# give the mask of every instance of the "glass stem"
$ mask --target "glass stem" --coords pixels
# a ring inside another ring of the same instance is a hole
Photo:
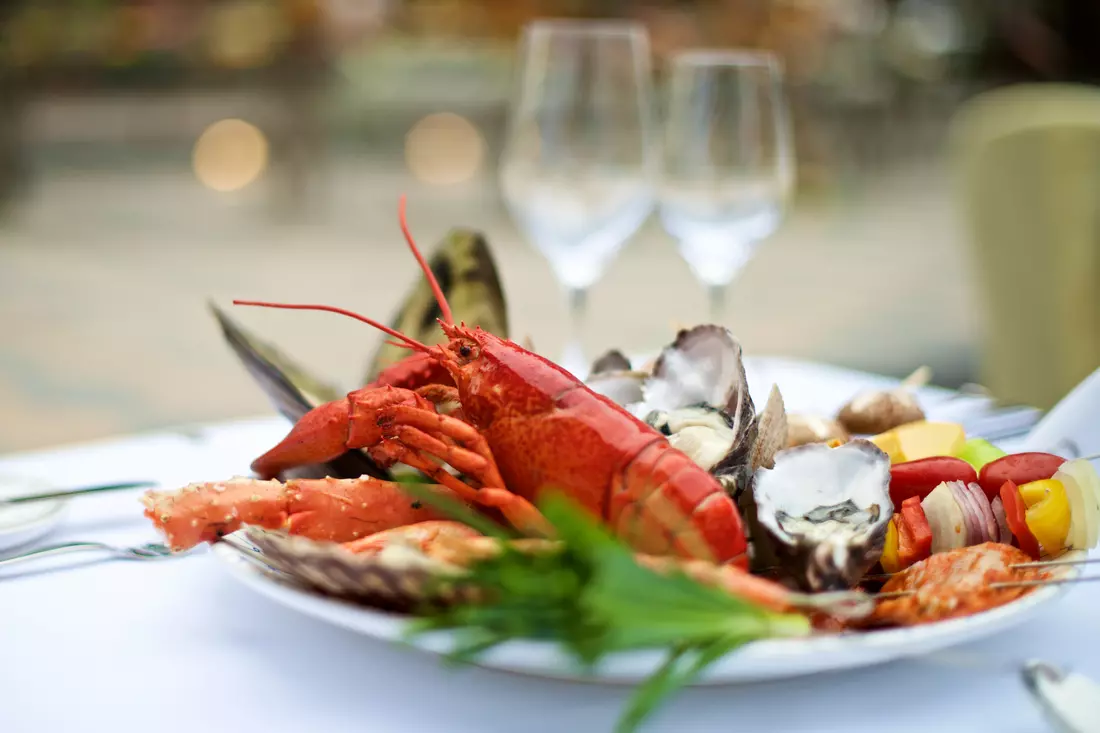
[[[587,365],[584,359],[583,341],[582,337],[587,309],[587,293],[586,289],[570,288],[568,292],[569,320],[569,333],[562,366],[582,379],[587,371]]]
[[[728,285],[708,285],[707,289],[710,323],[722,325],[721,324],[724,317],[727,291]]]

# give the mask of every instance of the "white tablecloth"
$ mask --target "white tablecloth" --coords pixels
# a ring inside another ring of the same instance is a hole
[[[193,556],[159,563],[95,562],[75,556],[0,570],[0,733],[74,733],[78,731],[182,733],[216,729],[342,733],[392,733],[414,731],[610,731],[629,693],[628,688],[547,681],[473,668],[450,669],[428,654],[371,640],[284,609],[234,582],[209,550]],[[833,731],[879,733],[958,731],[1009,733],[1048,730],[1021,684],[1015,665],[1034,656],[1100,678],[1100,584],[1078,585],[1033,620],[1006,633],[926,659],[903,661],[868,669],[756,685],[687,690],[678,696],[651,721],[647,731]],[[47,477],[61,486],[153,478],[170,487],[247,472],[248,461],[282,437],[287,424],[275,418],[198,429],[192,434],[161,434],[0,459],[0,472]],[[64,524],[42,543],[85,538],[131,544],[158,539],[142,515],[136,492],[80,498],[70,503]]]

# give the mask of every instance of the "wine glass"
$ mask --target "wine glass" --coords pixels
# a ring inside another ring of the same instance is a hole
[[[500,168],[500,181],[505,202],[515,222],[547,260],[555,276],[569,296],[570,336],[561,365],[580,377],[588,370],[581,342],[587,290],[602,277],[627,240],[639,229],[653,209],[659,156],[654,149],[655,126],[652,107],[652,85],[648,34],[639,22],[539,20],[525,27],[520,50],[518,76]]]
[[[699,50],[680,53],[671,59],[667,112],[664,127],[664,175],[659,196],[659,215],[666,231],[677,239],[680,253],[698,279],[707,289],[712,322],[720,322],[728,286],[756,251],[759,244],[779,228],[793,186],[794,160],[780,61],[768,52]]]

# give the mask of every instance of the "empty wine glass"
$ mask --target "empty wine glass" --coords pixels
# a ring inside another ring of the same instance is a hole
[[[664,177],[660,190],[659,212],[665,230],[678,240],[680,254],[708,291],[711,320],[720,323],[727,287],[753,255],[760,242],[778,230],[793,185],[794,165],[787,107],[782,87],[782,70],[779,60],[771,53],[747,51],[689,51],[672,57],[664,128]]]
[[[626,241],[638,230],[653,209],[655,180],[659,156],[655,153],[649,42],[645,29],[635,22],[544,20],[526,26],[520,50],[518,82],[511,107],[508,133],[501,160],[500,180],[505,201],[518,226],[548,261],[557,280],[570,296],[570,340],[560,363],[578,376],[587,370],[580,338],[588,289],[601,278]]]

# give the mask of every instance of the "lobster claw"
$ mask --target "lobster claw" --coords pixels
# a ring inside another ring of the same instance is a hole
[[[317,406],[342,398],[343,393],[313,377],[303,368],[275,348],[252,335],[211,302],[209,306],[218,321],[226,340],[264,392],[273,406],[287,419],[295,424],[305,415]],[[297,478],[355,478],[366,475],[382,480],[393,480],[390,472],[376,463],[362,450],[353,450],[322,464],[299,466],[281,475],[282,479]]]

